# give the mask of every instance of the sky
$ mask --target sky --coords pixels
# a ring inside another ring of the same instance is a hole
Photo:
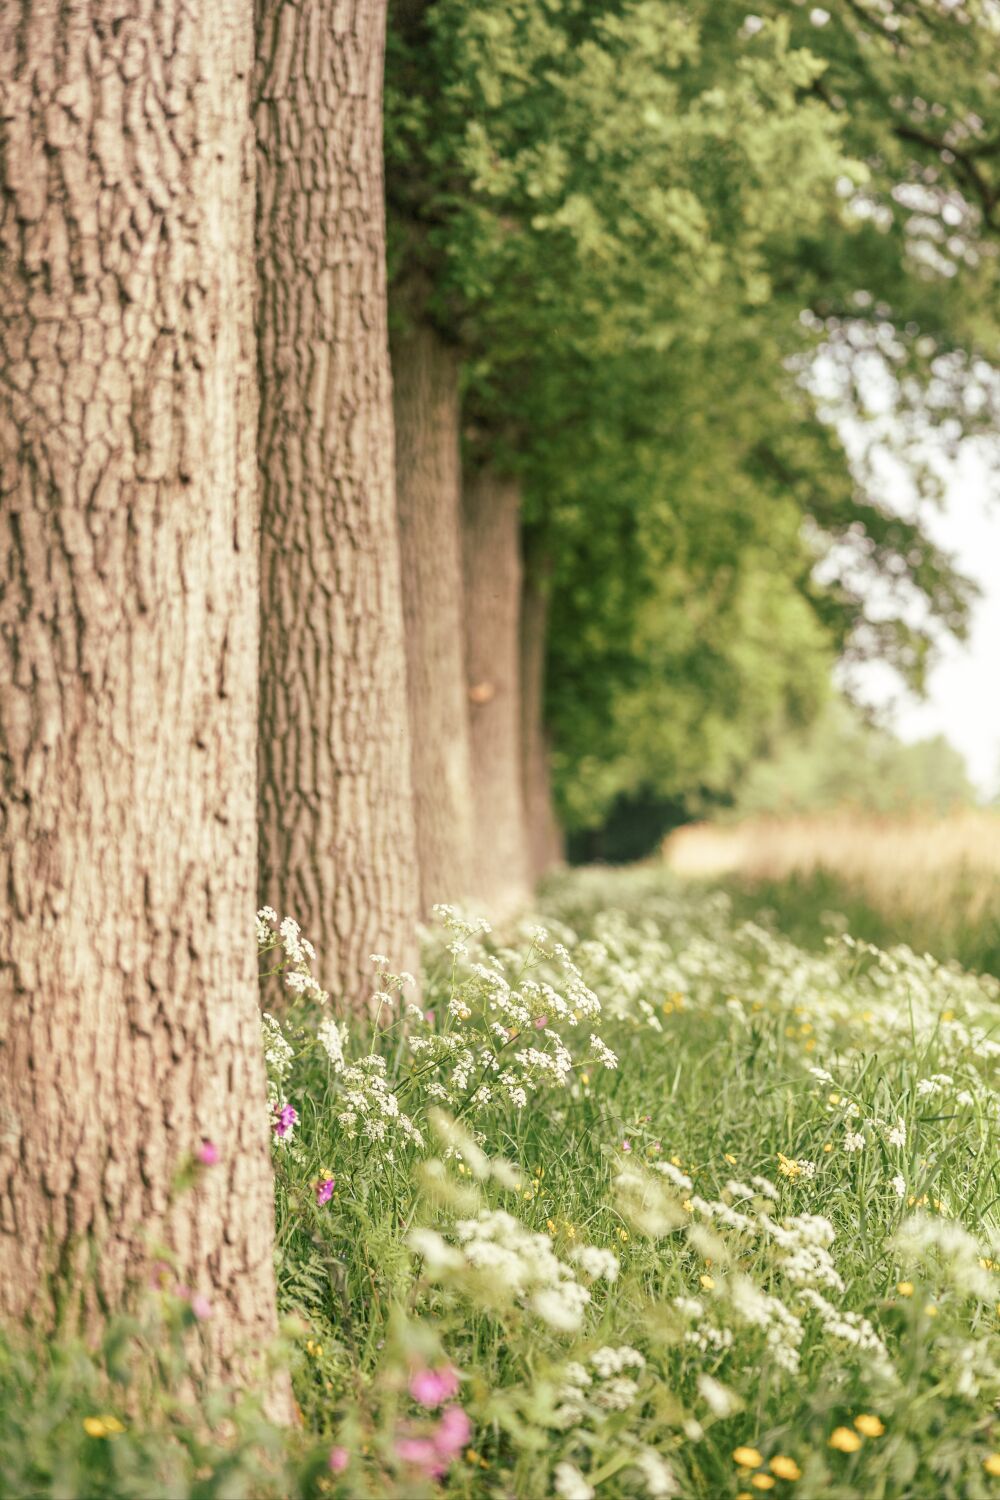
[[[996,446],[970,441],[963,444],[956,461],[947,465],[944,506],[926,513],[926,525],[937,543],[955,554],[961,571],[978,581],[983,595],[974,603],[969,641],[962,643],[946,641],[929,675],[927,699],[922,702],[900,687],[899,680],[890,670],[871,665],[854,680],[860,696],[882,710],[890,727],[907,742],[943,733],[964,756],[972,779],[980,793],[988,798],[1000,792],[1000,505],[997,467],[1000,462]]]

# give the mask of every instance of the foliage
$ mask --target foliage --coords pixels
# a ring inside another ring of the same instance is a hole
[[[37,1329],[0,1329],[0,1493],[15,1500],[69,1500],[98,1495],[104,1500],[230,1500],[249,1495],[277,1500],[292,1493],[309,1498],[317,1493],[314,1480],[328,1467],[325,1448],[317,1464],[306,1440],[301,1442],[268,1420],[255,1396],[216,1388],[198,1372],[198,1317],[189,1300],[168,1290],[134,1289],[125,1308],[107,1318],[97,1344],[66,1329],[43,1337]],[[270,1358],[285,1361],[291,1348],[278,1346]]]
[[[847,413],[869,422],[874,392],[893,407],[892,431],[925,498],[938,484],[913,433],[940,427],[952,434],[988,423],[995,399],[988,362],[996,351],[996,250],[955,159],[934,161],[906,125],[917,84],[941,104],[947,138],[972,130],[979,169],[988,171],[988,101],[973,71],[989,61],[989,7],[911,8],[848,6],[833,19],[819,8],[773,5],[756,17],[726,0],[675,8],[645,3],[481,5],[442,0],[396,6],[387,77],[388,186],[399,306],[415,307],[402,282],[422,284],[417,306],[464,349],[466,441],[523,474],[528,555],[547,571],[552,596],[548,716],[557,751],[556,789],[569,826],[593,825],[614,798],[645,783],[659,796],[730,785],[780,721],[801,722],[818,709],[833,655],[886,658],[919,686],[939,627],[963,631],[971,590],[913,513],[900,512],[865,456],[848,457],[835,423]],[[927,47],[914,64],[907,49],[922,25],[947,39],[940,74]],[[861,35],[867,13],[883,39],[870,46]]]
[[[833,699],[822,718],[802,732],[786,738],[768,757],[756,763],[741,781],[732,806],[733,817],[854,809],[875,813],[942,812],[974,803],[975,795],[962,756],[941,736],[909,744],[867,723],[844,702]]]

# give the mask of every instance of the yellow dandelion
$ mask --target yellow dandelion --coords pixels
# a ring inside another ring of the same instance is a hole
[[[774,1478],[765,1473],[757,1473],[751,1479],[750,1483],[756,1489],[764,1491],[772,1489],[776,1482]]]
[[[706,1290],[712,1290],[715,1286],[715,1281],[709,1274],[702,1274],[699,1279],[701,1287]]]
[[[672,1155],[670,1159],[671,1164],[680,1169],[682,1165],[681,1159],[676,1155]]]
[[[874,1438],[883,1435],[885,1431],[884,1425],[877,1415],[864,1413],[854,1417],[854,1427],[865,1436]]]
[[[854,1453],[862,1446],[862,1439],[857,1432],[842,1426],[835,1429],[829,1439],[829,1446],[842,1453]]]
[[[804,1051],[810,1053],[814,1051],[816,1047],[816,1039],[813,1037],[809,1037],[804,1044]]]
[[[770,1461],[770,1467],[773,1473],[782,1479],[792,1481],[799,1479],[801,1475],[801,1469],[793,1458],[783,1455],[775,1455]]]
[[[729,1153],[724,1153],[724,1159],[728,1164],[732,1165],[736,1165],[737,1160],[736,1157]]]
[[[929,1317],[936,1317],[938,1312],[937,1306],[933,1303],[927,1303],[924,1308],[925,1314]]]
[[[824,1153],[829,1153],[833,1151],[833,1146],[831,1142],[825,1142],[822,1149]]]
[[[120,1434],[126,1430],[124,1425],[117,1417],[112,1414],[102,1414],[101,1419],[107,1433],[113,1435]]]
[[[1000,1453],[993,1452],[983,1460],[983,1466],[987,1473],[993,1476],[1000,1476]]]
[[[101,1418],[94,1416],[83,1418],[83,1427],[88,1436],[97,1438],[106,1436],[107,1432],[105,1424]]]
[[[733,1450],[732,1457],[734,1462],[741,1467],[752,1468],[759,1467],[763,1462],[763,1458],[759,1451],[753,1447],[743,1445]]]
[[[907,1298],[912,1296],[914,1292],[914,1284],[910,1281],[903,1280],[897,1283],[897,1291],[900,1296]]]
[[[941,1020],[944,1022],[951,1022],[954,1018],[954,1011],[946,1008],[941,1015]]]

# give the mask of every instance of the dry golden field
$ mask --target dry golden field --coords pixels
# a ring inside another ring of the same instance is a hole
[[[664,857],[671,868],[683,877],[714,880],[731,878],[753,886],[774,887],[830,877],[838,891],[864,905],[885,922],[898,925],[898,937],[918,947],[932,946],[931,937],[945,931],[963,940],[944,945],[949,952],[960,957],[969,946],[976,950],[991,946],[1000,918],[1000,812],[970,810],[944,817],[881,818],[853,813],[750,820],[734,824],[694,824],[676,830],[664,843]]]

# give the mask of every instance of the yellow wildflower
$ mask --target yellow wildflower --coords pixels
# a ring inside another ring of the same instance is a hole
[[[1000,1476],[1000,1453],[990,1453],[983,1461],[983,1466],[987,1473],[993,1476]]]
[[[733,1450],[732,1457],[734,1462],[741,1467],[752,1468],[759,1467],[763,1462],[763,1458],[758,1450],[750,1446],[740,1446]]]
[[[789,1456],[777,1455],[770,1460],[770,1467],[773,1473],[782,1479],[793,1481],[801,1477],[801,1470],[795,1460]]]
[[[824,1153],[829,1153],[833,1150],[833,1146],[831,1142],[825,1142],[822,1149]]]
[[[728,1164],[732,1165],[736,1165],[736,1157],[728,1153],[724,1153],[724,1159]]]
[[[862,1438],[854,1431],[842,1426],[835,1429],[829,1439],[829,1446],[841,1452],[848,1453],[856,1452],[862,1446]]]
[[[714,1279],[709,1274],[702,1274],[699,1279],[701,1287],[706,1290],[710,1290],[714,1289],[715,1285]]]
[[[877,1437],[883,1435],[885,1431],[884,1425],[877,1415],[871,1414],[860,1414],[854,1418],[854,1427],[866,1437]]]
[[[779,1174],[791,1179],[795,1178],[802,1174],[802,1169],[797,1162],[778,1152]]]
[[[118,1418],[111,1414],[103,1414],[101,1419],[108,1434],[118,1434],[124,1432],[125,1428]]]
[[[629,1238],[628,1232],[620,1226],[617,1231],[618,1236],[622,1243],[626,1243]]]
[[[750,1482],[753,1487],[759,1490],[769,1490],[774,1487],[776,1480],[766,1473],[757,1473],[752,1478]]]
[[[897,1283],[897,1291],[900,1296],[905,1297],[909,1297],[913,1295],[914,1289],[914,1283],[904,1280]]]
[[[924,1308],[925,1314],[929,1317],[937,1317],[938,1309],[936,1305],[932,1303],[927,1303]]]
[[[102,1437],[106,1436],[106,1430],[104,1422],[98,1417],[91,1416],[83,1419],[83,1427],[86,1433],[92,1437]]]

